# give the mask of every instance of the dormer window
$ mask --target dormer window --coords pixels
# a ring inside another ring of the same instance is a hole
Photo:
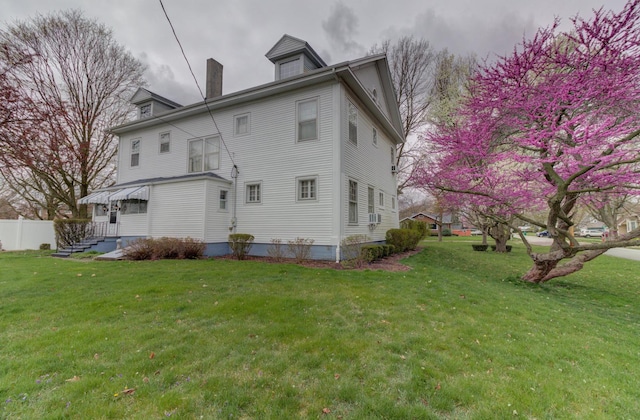
[[[151,109],[152,105],[150,104],[146,104],[141,106],[140,107],[140,119],[151,117]]]
[[[300,57],[295,59],[280,63],[279,68],[279,79],[283,79],[297,75],[301,73],[300,68]]]

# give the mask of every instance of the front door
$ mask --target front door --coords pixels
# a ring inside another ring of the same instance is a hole
[[[116,202],[110,202],[109,221],[108,233],[106,234],[109,236],[118,236],[118,218],[119,208]]]

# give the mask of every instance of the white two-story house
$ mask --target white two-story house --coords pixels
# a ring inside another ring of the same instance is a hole
[[[305,41],[285,34],[265,56],[275,65],[275,81],[238,92],[222,95],[222,66],[210,58],[207,63],[206,101],[184,106],[140,88],[131,100],[138,108],[138,119],[110,129],[119,137],[117,184],[81,199],[81,203],[94,204],[93,221],[104,226],[104,235],[122,238],[123,245],[139,237],[192,237],[207,243],[206,254],[211,256],[229,254],[228,234],[247,233],[256,236],[251,254],[265,255],[273,239],[280,239],[283,243],[296,238],[313,239],[312,256],[317,259],[340,260],[340,243],[351,234],[367,235],[371,243],[384,241],[386,231],[399,226],[395,171],[396,148],[405,141],[386,56],[376,55],[328,66]]]

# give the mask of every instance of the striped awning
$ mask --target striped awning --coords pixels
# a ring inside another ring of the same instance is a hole
[[[140,186],[138,187],[131,187],[123,189],[111,194],[109,197],[109,201],[128,200],[134,199],[145,200],[149,199],[149,186]]]
[[[100,191],[96,192],[89,194],[89,195],[79,199],[78,202],[80,204],[109,204],[109,196],[114,192],[110,191]]]

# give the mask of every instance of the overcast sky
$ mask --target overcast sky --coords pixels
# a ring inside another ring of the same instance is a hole
[[[437,49],[446,48],[457,54],[475,53],[479,58],[490,58],[509,52],[524,36],[529,37],[541,26],[549,26],[557,16],[566,25],[575,14],[585,17],[591,16],[594,8],[622,10],[626,0],[345,0],[341,1],[273,0],[162,0],[200,85],[204,90],[205,64],[207,58],[214,58],[224,65],[223,93],[229,93],[272,81],[274,77],[273,66],[264,55],[285,33],[306,41],[330,64],[361,57],[376,43],[410,34],[427,39]],[[81,9],[87,17],[93,18],[113,29],[116,40],[148,66],[147,77],[149,90],[185,105],[201,100],[196,87],[162,10],[159,0],[105,0],[98,2],[83,0],[0,0],[0,24],[3,28],[14,20],[24,20],[37,14],[73,8]]]

